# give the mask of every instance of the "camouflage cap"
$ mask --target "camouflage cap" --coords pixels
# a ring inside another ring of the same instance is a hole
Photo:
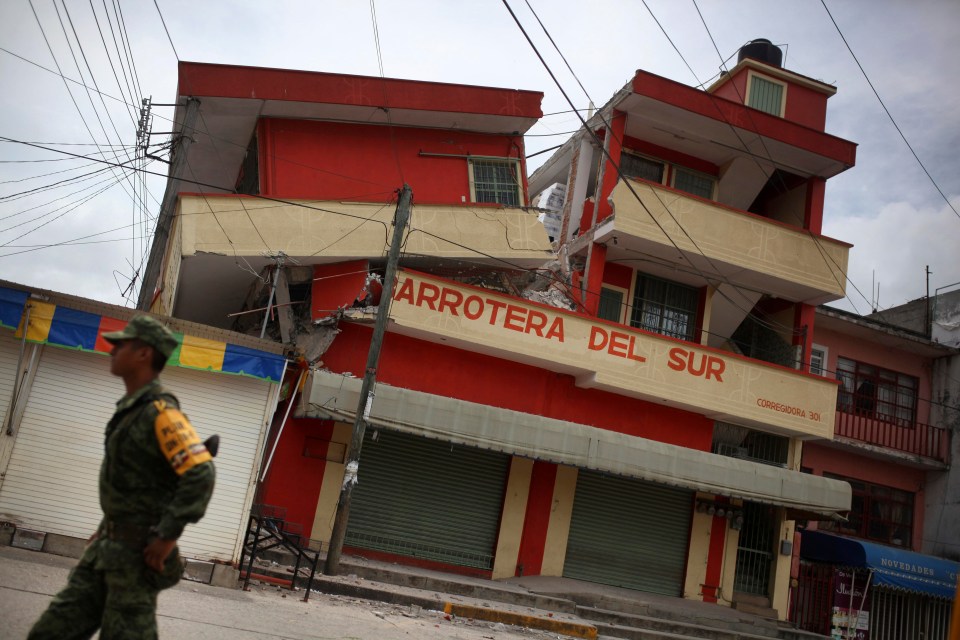
[[[177,339],[169,329],[157,319],[146,315],[139,315],[130,320],[126,327],[122,331],[107,332],[103,334],[103,338],[112,344],[126,340],[137,339],[151,346],[167,358],[172,354],[178,343]]]

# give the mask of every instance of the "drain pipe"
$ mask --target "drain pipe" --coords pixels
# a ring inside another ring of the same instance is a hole
[[[10,436],[14,435],[13,423],[18,401],[19,390],[21,385],[21,371],[25,349],[26,338],[29,327],[30,315],[32,305],[28,302],[25,306],[25,311],[23,323],[23,331],[17,364],[15,382],[13,386],[11,398],[8,413],[8,418],[6,428],[6,434]]]
[[[276,437],[267,460],[264,466],[260,479],[261,484],[264,481],[270,467],[277,447],[293,406],[294,406],[297,394],[299,392],[301,384],[308,369],[302,369],[298,377],[296,386],[294,388]]]

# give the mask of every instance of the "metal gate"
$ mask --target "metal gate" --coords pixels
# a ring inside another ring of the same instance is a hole
[[[567,577],[678,597],[682,593],[691,517],[693,492],[666,487],[634,479],[603,475],[595,471],[581,470],[578,477],[563,575]]]
[[[871,590],[871,607],[870,636],[871,640],[901,640],[907,638],[915,638],[919,640],[948,640],[952,606],[950,601],[914,593],[910,593],[879,588],[875,588]]]
[[[345,541],[347,545],[437,561],[454,565],[486,569],[492,569],[509,463],[508,455],[395,432],[370,428],[367,432],[361,455],[357,486],[354,490]]]
[[[775,541],[777,520],[774,507],[747,502],[743,509],[744,522],[739,536],[734,583],[734,591],[764,596],[769,596],[770,575]]]

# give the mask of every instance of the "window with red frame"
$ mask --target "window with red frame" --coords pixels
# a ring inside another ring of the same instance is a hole
[[[913,426],[916,418],[918,378],[856,361],[848,358],[838,357],[836,375],[841,384],[839,388],[837,409],[844,412],[856,414],[904,426]]]
[[[905,548],[911,548],[914,504],[914,493],[853,479],[824,472],[824,476],[848,482],[852,488],[852,507],[846,523],[831,522],[821,522],[817,528],[821,529]]]

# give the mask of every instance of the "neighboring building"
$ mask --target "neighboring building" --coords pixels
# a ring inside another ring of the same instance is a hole
[[[795,594],[792,619],[810,631],[831,632],[830,598],[817,598],[843,585],[860,590],[860,602],[848,608],[865,612],[860,624],[868,626],[870,639],[881,640],[906,637],[945,638],[960,564],[960,520],[960,477],[952,466],[960,421],[957,399],[960,392],[960,350],[931,340],[924,322],[933,322],[925,299],[865,317],[826,307],[818,308],[810,372],[840,381],[834,440],[805,443],[801,460],[804,472],[849,481],[853,490],[852,508],[845,521],[810,523],[799,537],[798,589]],[[816,529],[840,534],[834,537],[811,532]]]
[[[8,534],[13,527],[25,545],[35,545],[56,553],[78,556],[86,541],[97,528],[102,517],[97,490],[105,427],[124,391],[122,380],[111,375],[106,356],[111,348],[101,334],[122,328],[134,314],[134,310],[7,282],[0,282],[0,416],[4,420],[0,440],[0,521]],[[220,434],[216,488],[204,520],[187,528],[178,544],[187,558],[228,563],[239,556],[255,487],[256,473],[286,364],[282,345],[171,318],[162,318],[181,340],[160,378],[176,394],[201,437]]]
[[[838,383],[796,368],[811,352],[816,305],[842,298],[849,245],[820,234],[825,181],[854,164],[855,145],[823,132],[827,100],[834,87],[747,57],[706,92],[641,71],[529,180],[525,178],[523,133],[540,118],[540,93],[354,76],[181,63],[177,120],[192,140],[179,146],[140,305],[161,313],[273,337],[296,348],[310,367],[293,419],[277,415],[259,501],[279,506],[313,540],[328,540],[364,369],[379,290],[367,275],[382,272],[397,188],[410,183],[415,203],[392,302],[345,543],[367,555],[496,578],[524,575],[563,576],[713,602],[758,605],[772,615],[786,618],[794,517],[829,517],[850,509],[850,486],[841,481],[799,472],[801,440],[832,438]],[[549,216],[554,245],[528,202],[547,189],[565,200],[559,214]],[[265,327],[260,323],[274,296],[281,305]],[[178,181],[224,186],[223,194]]]

